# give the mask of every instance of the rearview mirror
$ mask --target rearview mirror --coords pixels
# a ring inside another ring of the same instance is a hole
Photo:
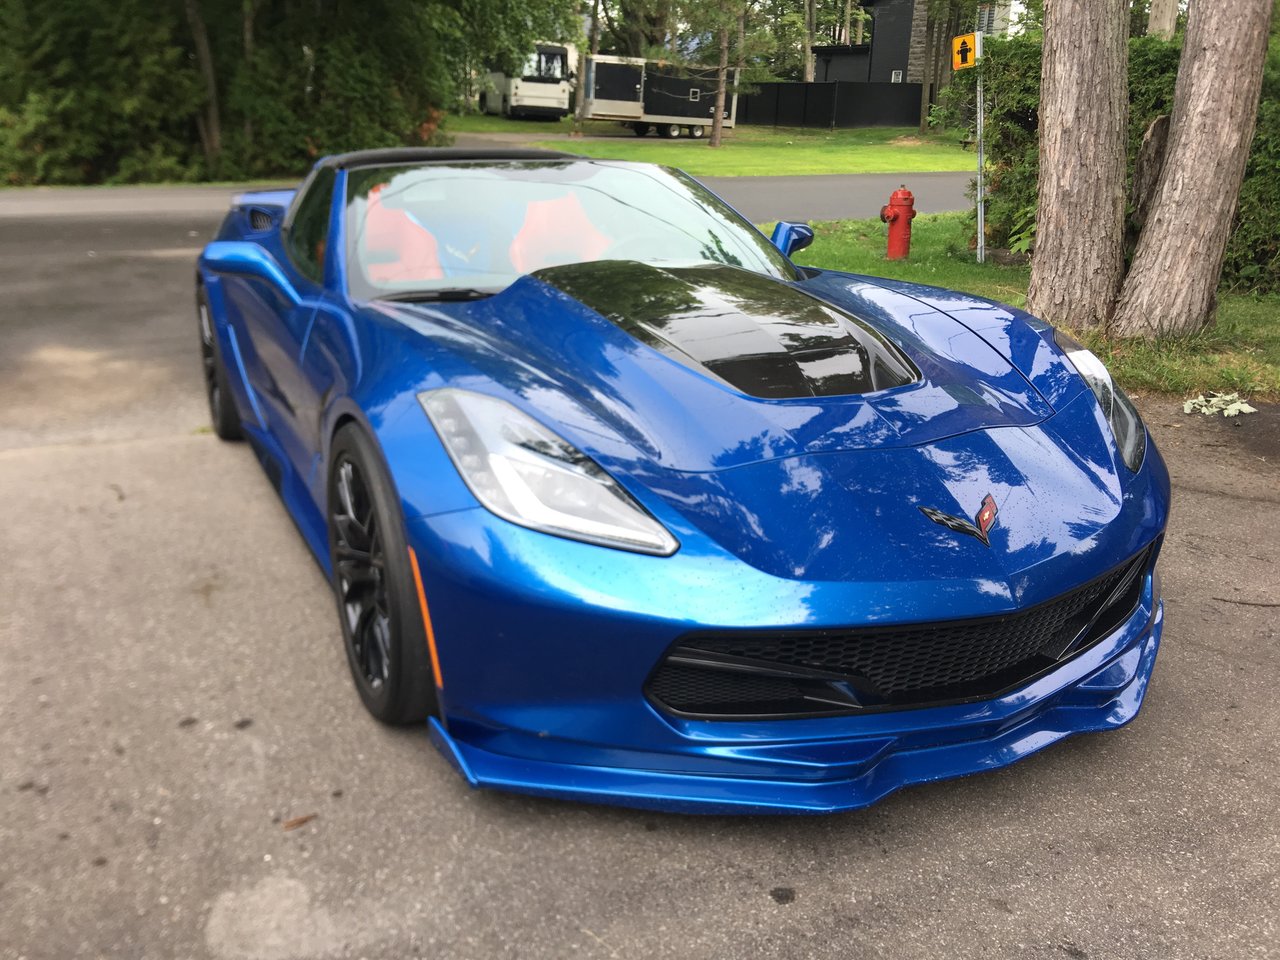
[[[273,256],[258,244],[244,241],[216,241],[208,244],[202,253],[201,262],[218,272],[253,277],[272,283],[293,303],[297,304],[301,299],[290,280]]]
[[[802,222],[780,221],[776,225],[770,238],[773,245],[789,257],[793,254],[809,246],[815,238],[814,230],[807,224]]]

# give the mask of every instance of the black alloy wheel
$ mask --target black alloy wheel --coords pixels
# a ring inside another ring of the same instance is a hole
[[[349,424],[338,431],[331,452],[328,491],[328,525],[332,578],[349,665],[359,694],[369,712],[386,724],[420,723],[436,711],[436,695],[425,631],[394,492],[373,442],[357,427]]]
[[[204,288],[198,285],[196,299],[197,317],[200,340],[202,369],[212,425],[215,434],[221,439],[229,441],[238,440],[243,436],[238,412],[230,392],[227,373],[218,344],[212,315]]]
[[[636,122],[632,124],[632,128],[636,136],[642,137],[647,136],[652,126],[646,122]]]

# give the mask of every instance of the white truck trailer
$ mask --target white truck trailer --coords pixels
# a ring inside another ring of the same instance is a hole
[[[681,66],[658,60],[599,55],[587,58],[586,76],[578,95],[588,95],[584,118],[620,121],[642,137],[652,131],[665,138],[704,137],[713,122],[717,72],[715,68]],[[736,119],[736,69],[729,70],[723,126],[732,128]]]

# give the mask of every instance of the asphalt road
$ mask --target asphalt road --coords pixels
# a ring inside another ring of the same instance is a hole
[[[805,176],[700,178],[755,224],[778,220],[823,220],[875,217],[895,189],[906,184],[916,196],[916,209],[923,214],[963,209],[970,205],[965,195],[973,176],[960,173],[918,173]],[[0,197],[0,223],[15,218],[61,219],[82,217],[130,219],[149,217],[171,221],[175,218],[201,223],[216,222],[227,207],[230,198],[242,188],[207,186],[174,187],[52,188],[9,192]]]
[[[220,443],[207,432],[191,305],[192,252],[217,219],[202,207],[172,216],[60,213],[31,218],[30,195],[3,193],[0,205],[28,212],[0,218],[0,544],[0,957],[261,960],[296,958],[790,958],[1163,960],[1280,957],[1280,661],[1276,609],[1280,601],[1280,416],[1274,408],[1236,423],[1188,418],[1168,399],[1141,403],[1175,477],[1175,510],[1163,560],[1168,617],[1164,648],[1143,714],[1124,731],[1073,739],[1003,771],[905,791],[862,813],[802,819],[686,818],[469,791],[418,730],[390,731],[368,719],[350,685],[328,588],[247,447]],[[78,193],[57,194],[68,207],[85,207]],[[147,191],[157,204],[178,194]]]

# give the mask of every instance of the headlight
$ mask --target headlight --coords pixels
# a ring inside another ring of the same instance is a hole
[[[620,549],[665,556],[675,552],[680,544],[592,459],[507,402],[478,393],[449,388],[420,393],[419,400],[465,483],[481,504],[495,514],[514,523],[554,535]]]
[[[1115,383],[1099,358],[1068,334],[1060,330],[1055,330],[1055,341],[1092,390],[1109,422],[1124,463],[1135,473],[1140,467],[1145,456],[1146,432],[1137,410],[1128,396]]]

